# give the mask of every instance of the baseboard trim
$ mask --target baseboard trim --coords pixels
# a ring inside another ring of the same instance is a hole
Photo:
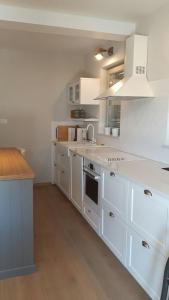
[[[36,269],[35,265],[28,265],[30,266],[26,266],[18,268],[9,269],[1,271],[0,272],[0,280],[1,280],[12,277],[19,276],[27,275],[32,273],[36,271]]]
[[[34,183],[34,187],[46,186],[50,186],[53,185],[49,182],[43,182],[41,183]]]

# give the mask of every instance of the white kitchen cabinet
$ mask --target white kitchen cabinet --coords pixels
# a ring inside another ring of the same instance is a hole
[[[143,187],[137,184],[131,183],[131,195],[129,203],[129,225],[140,234],[149,240],[153,245],[155,247],[164,254],[166,253],[166,247],[169,247],[167,238],[169,230],[169,204],[168,200],[153,192],[149,189]]]
[[[74,97],[75,99],[74,92],[74,84],[72,83],[73,84],[69,84],[67,88],[67,92],[68,102],[70,104],[74,104]]]
[[[127,230],[126,225],[116,212],[112,206],[107,204],[108,203],[104,202],[102,204],[101,223],[102,221],[101,228],[101,236],[104,241],[111,250],[124,265],[126,261],[126,252],[127,234]]]
[[[111,250],[123,264],[127,267],[129,271],[150,296],[154,300],[160,299],[161,290],[164,271],[166,260],[169,254],[169,240],[168,236],[169,228],[169,205],[168,200],[158,194],[153,192],[145,187],[123,178],[105,169],[103,173],[104,175],[102,201],[102,214],[101,237]]]
[[[127,265],[128,269],[140,284],[154,300],[160,299],[163,278],[166,260],[169,254],[169,240],[168,236],[169,228],[169,206],[168,199],[166,199],[157,193],[148,188],[132,182],[130,182],[130,193],[128,209],[128,227],[127,250]]]
[[[56,143],[55,148],[55,160],[54,164],[55,170],[55,183],[62,191],[69,199],[70,197],[70,164],[68,154],[68,149],[62,145],[58,143]]]
[[[121,177],[120,177],[114,174],[116,173],[110,171],[104,170],[103,175],[103,200],[112,206],[114,211],[120,215],[123,219],[127,219],[127,208],[129,182]]]
[[[146,290],[150,297],[154,300],[160,300],[161,291],[166,259],[158,250],[153,247],[146,237],[141,236],[133,230],[128,230],[128,241],[127,250],[128,248],[127,257],[127,267],[130,272],[135,278],[142,287]]]
[[[61,169],[60,172],[60,184],[59,184],[61,189],[68,198],[69,198],[69,174],[66,173],[68,172],[64,170],[66,169]]]
[[[92,207],[91,207],[85,202],[84,201],[83,214],[84,216],[87,221],[91,226],[97,233],[99,236],[100,234],[100,216],[96,214]]]
[[[99,103],[99,101],[98,100],[94,100],[100,93],[100,79],[96,78],[81,78],[77,81],[73,82],[73,83],[68,85],[67,89],[67,93],[68,103],[72,105],[98,105]]]
[[[70,197],[72,202],[80,212],[82,212],[83,204],[83,158],[80,156],[72,152],[70,152],[71,170],[71,192]]]
[[[103,170],[103,181],[100,193],[100,204],[101,214],[97,214],[87,201],[83,201],[83,158],[76,153],[70,152],[71,172],[71,190],[70,197],[73,204],[82,214],[87,221],[121,262],[128,270],[153,300],[159,300],[160,298],[163,277],[166,261],[169,255],[169,200],[161,195],[142,185],[117,175],[107,170]],[[65,148],[63,149],[58,147],[56,163],[58,166],[58,174],[56,177],[61,189],[65,190],[68,185],[69,177],[66,177],[62,170],[65,170],[65,165],[69,164],[69,159],[66,155]]]

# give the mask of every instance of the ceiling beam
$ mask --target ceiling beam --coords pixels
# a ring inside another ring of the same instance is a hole
[[[116,40],[124,40],[126,36],[130,35],[135,32],[135,23],[127,22],[123,22],[98,18],[86,17],[77,15],[65,14],[55,12],[47,11],[36,9],[30,9],[12,6],[0,5],[0,27],[13,29],[20,30],[25,30],[39,32],[47,32],[60,34],[80,36],[84,36],[88,37],[105,39]]]

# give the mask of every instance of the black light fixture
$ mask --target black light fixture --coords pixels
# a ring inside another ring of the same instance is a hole
[[[112,47],[108,48],[107,50],[103,48],[97,48],[95,51],[94,57],[98,60],[102,60],[104,57],[104,53],[107,53],[108,56],[112,56],[114,53],[114,48]]]

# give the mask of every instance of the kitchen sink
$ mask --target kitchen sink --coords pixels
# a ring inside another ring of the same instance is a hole
[[[139,160],[143,160],[143,158],[127,153],[119,151],[113,151],[113,148],[110,152],[110,149],[105,149],[109,151],[102,150],[99,154],[97,150],[96,153],[96,158],[104,162],[110,163],[119,162],[130,161]]]

